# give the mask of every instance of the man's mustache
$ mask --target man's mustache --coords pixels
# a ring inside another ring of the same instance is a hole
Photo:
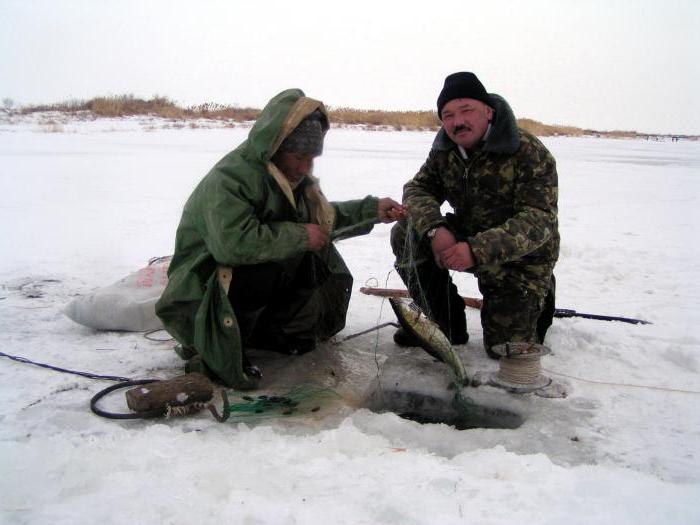
[[[468,131],[471,129],[464,125],[458,125],[453,129],[453,133],[458,133],[461,131]]]

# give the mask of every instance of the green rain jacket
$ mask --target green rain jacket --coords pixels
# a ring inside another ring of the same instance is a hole
[[[328,118],[325,108],[321,102],[308,98],[300,89],[289,89],[274,97],[263,110],[244,142],[218,162],[197,186],[185,205],[176,236],[175,251],[168,272],[169,282],[155,309],[167,330],[183,347],[196,351],[204,362],[226,385],[238,388],[255,388],[257,380],[244,372],[240,330],[227,292],[232,279],[236,279],[236,266],[288,260],[305,253],[309,236],[299,217],[295,195],[285,177],[270,160],[282,142],[297,125],[315,110],[319,110]],[[326,200],[316,178],[308,177],[302,182],[305,202],[312,221],[324,227],[330,233],[343,228],[343,237],[368,233],[374,226],[358,224],[377,217],[378,198],[368,196],[360,200],[330,203]],[[331,277],[323,286],[326,293],[318,294],[319,299],[334,294],[333,307],[337,312],[333,333],[343,328],[353,279],[334,245],[328,245],[320,254],[331,272]]]

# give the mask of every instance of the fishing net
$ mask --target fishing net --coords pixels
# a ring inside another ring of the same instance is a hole
[[[338,394],[331,388],[308,383],[296,386],[284,393],[272,393],[252,395],[222,391],[223,408],[221,414],[216,417],[220,421],[242,422],[283,417],[306,416],[319,412],[329,401],[339,398]]]
[[[413,220],[409,217],[403,227],[398,229],[392,241],[394,250],[397,254],[395,268],[403,280],[413,300],[426,316],[439,324],[442,331],[450,338],[456,335],[464,336],[466,329],[462,320],[457,317],[464,311],[464,301],[459,295],[452,279],[453,272],[439,268],[434,264],[432,250],[428,242],[421,240],[416,233]],[[449,333],[454,330],[455,334]]]
[[[432,256],[429,247],[422,245],[410,218],[406,221],[403,231],[399,230],[393,239],[394,249],[397,253],[396,269],[406,285],[413,301],[408,308],[403,308],[396,298],[391,300],[392,307],[402,327],[427,353],[449,365],[460,383],[466,379],[463,366],[452,348],[444,328],[450,329],[453,325],[453,315],[464,310],[464,301],[459,297],[448,270],[435,270],[431,260]],[[462,337],[466,336],[466,326],[464,326]],[[412,312],[418,312],[426,315],[413,315]],[[460,326],[459,321],[454,324]]]

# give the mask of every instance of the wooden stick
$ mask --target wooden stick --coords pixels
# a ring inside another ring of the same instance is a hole
[[[376,287],[360,287],[360,292],[367,295],[371,295],[383,297],[394,297],[409,298],[411,297],[408,290],[402,289],[380,288]],[[465,305],[476,309],[480,309],[482,305],[482,300],[477,298],[467,297],[462,297]]]
[[[213,393],[213,385],[209,379],[200,373],[190,373],[167,380],[159,381],[137,387],[126,392],[127,407],[136,412],[144,412],[156,409],[164,408],[168,406],[180,406],[198,402],[206,402],[212,399]]]

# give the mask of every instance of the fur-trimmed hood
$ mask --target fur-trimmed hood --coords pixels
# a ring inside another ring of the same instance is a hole
[[[486,152],[500,154],[512,154],[517,151],[520,143],[517,121],[511,108],[505,99],[498,95],[494,94],[489,94],[494,112],[494,116],[491,129],[486,141],[482,144],[482,150]],[[456,145],[449,137],[442,126],[434,140],[432,146],[432,150],[445,151],[456,147]]]

